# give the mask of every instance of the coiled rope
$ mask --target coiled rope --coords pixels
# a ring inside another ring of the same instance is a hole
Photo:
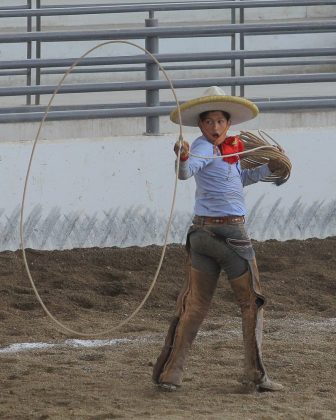
[[[242,168],[245,169],[255,168],[266,163],[271,159],[276,159],[281,163],[281,167],[276,170],[269,176],[261,180],[264,182],[273,182],[277,185],[280,185],[286,182],[290,177],[292,166],[290,160],[282,149],[278,142],[265,132],[261,130],[258,130],[259,136],[247,131],[240,131],[239,137],[243,142],[247,153],[240,159]],[[271,140],[276,146],[271,145],[268,140]],[[267,150],[261,150],[267,148]]]
[[[179,102],[171,80],[163,67],[157,59],[145,48],[135,43],[125,40],[113,40],[100,43],[88,50],[77,59],[66,71],[56,87],[48,103],[43,116],[41,120],[33,143],[24,184],[20,214],[20,242],[25,268],[32,287],[36,297],[47,315],[56,325],[61,331],[67,334],[84,337],[96,337],[109,334],[125,325],[138,313],[145,303],[150,295],[156,283],[162,264],[166,250],[176,198],[180,157],[183,141],[182,122]],[[37,289],[29,267],[25,250],[24,229],[24,210],[28,187],[29,177],[36,148],[43,126],[49,113],[53,101],[67,77],[76,66],[80,64],[81,60],[91,53],[99,48],[112,43],[128,44],[137,48],[148,54],[159,67],[167,81],[173,94],[178,113],[179,134],[178,139],[179,146],[177,154],[177,160],[175,178],[172,201],[165,233],[163,246],[158,266],[148,290],[146,294],[140,303],[132,313],[116,325],[106,330],[95,332],[84,332],[73,329],[65,325],[56,318],[48,309],[44,303]],[[244,152],[225,155],[225,157],[234,156],[241,154],[251,154],[261,149],[273,149],[274,154],[274,146],[270,145],[255,145]],[[260,163],[261,155],[258,162],[257,158],[246,160],[246,164],[257,166],[265,162]],[[200,156],[199,157],[215,159],[222,156],[214,156],[210,157]],[[284,154],[279,151],[281,160]],[[248,136],[245,132],[245,143]]]
[[[245,150],[231,154],[215,154],[211,156],[204,156],[188,152],[189,156],[205,159],[220,159],[232,156],[241,156],[240,160],[242,169],[248,169],[255,168],[269,162],[272,159],[277,159],[281,166],[270,175],[262,179],[263,182],[273,182],[277,185],[280,185],[287,181],[290,176],[292,166],[290,160],[286,155],[280,144],[269,135],[262,130],[258,130],[259,136],[250,132],[245,131],[241,131],[238,137],[243,141]],[[275,144],[271,144],[268,139],[272,141]]]

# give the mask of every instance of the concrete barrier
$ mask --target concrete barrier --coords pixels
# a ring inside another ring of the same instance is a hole
[[[95,138],[52,140],[43,140],[38,145],[32,168],[25,210],[25,246],[40,249],[61,249],[77,247],[131,246],[135,245],[162,244],[172,199],[174,180],[174,156],[172,148],[177,136],[177,130],[171,134],[156,137],[140,136],[114,136]],[[249,211],[247,223],[251,236],[256,240],[277,239],[282,240],[336,235],[336,200],[334,194],[336,175],[334,167],[336,148],[335,126],[319,127],[268,129],[268,133],[283,145],[293,164],[292,176],[287,183],[279,187],[264,182],[245,188]],[[24,179],[32,145],[31,141],[1,142],[0,175],[1,179],[0,234],[0,250],[14,250],[19,248],[19,213]],[[176,205],[169,242],[183,243],[193,212],[194,179],[179,181]],[[196,136],[197,132],[187,132],[189,141]]]

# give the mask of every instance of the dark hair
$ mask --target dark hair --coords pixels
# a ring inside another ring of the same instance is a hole
[[[211,110],[203,112],[199,115],[199,117],[201,121],[205,120],[210,112],[221,112],[227,121],[229,121],[231,117],[229,113],[225,111],[219,110]]]

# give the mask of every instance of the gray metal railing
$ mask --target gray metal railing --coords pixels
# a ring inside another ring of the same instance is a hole
[[[215,69],[230,69],[230,76],[172,80],[176,88],[204,87],[213,84],[231,87],[231,94],[235,94],[238,86],[240,96],[244,95],[244,86],[307,83],[324,83],[336,81],[335,72],[325,73],[287,74],[255,76],[245,76],[245,68],[249,67],[334,65],[336,61],[325,57],[336,57],[336,48],[313,48],[245,51],[245,37],[258,35],[332,33],[336,32],[336,20],[327,19],[309,22],[259,23],[245,23],[244,9],[257,8],[336,5],[336,1],[289,0],[209,1],[178,2],[107,5],[81,5],[43,6],[41,0],[27,0],[26,5],[21,7],[0,8],[0,18],[23,17],[27,18],[27,33],[0,33],[0,43],[25,43],[27,47],[26,59],[0,61],[0,75],[26,75],[26,86],[6,87],[0,88],[0,97],[9,96],[26,96],[26,106],[0,108],[0,122],[38,121],[43,113],[44,107],[39,106],[41,95],[49,95],[55,90],[55,85],[41,85],[41,79],[44,74],[60,74],[77,58],[41,58],[41,44],[47,43],[77,41],[101,41],[105,40],[144,39],[146,48],[162,63],[176,63],[164,67],[168,70]],[[161,103],[159,98],[160,90],[169,88],[168,82],[160,80],[159,68],[148,55],[142,55],[111,57],[86,57],[74,71],[78,73],[125,72],[144,71],[146,81],[103,83],[87,83],[67,84],[58,91],[63,94],[74,93],[144,90],[146,94],[146,103],[112,104],[89,105],[85,107],[73,106],[53,107],[48,117],[51,120],[91,118],[105,118],[139,116],[146,116],[146,134],[157,134],[159,130],[159,116],[168,114],[174,105],[173,103]],[[192,38],[196,36],[194,26],[159,26],[159,21],[154,13],[166,11],[207,10],[212,9],[229,9],[231,13],[231,24],[197,26],[197,37],[229,37],[231,41],[231,51],[222,51],[207,53],[159,54],[159,40],[166,38]],[[148,13],[144,28],[76,31],[61,31],[51,32],[43,30],[42,17],[51,16],[81,15],[113,13],[131,13],[144,12]],[[262,98],[253,98],[261,110],[271,111],[290,109],[327,108],[335,106],[336,96],[325,97],[263,100]],[[274,58],[296,58],[290,61],[262,61]],[[32,70],[35,70],[35,83],[32,85]],[[35,106],[30,105],[32,94],[35,98]],[[33,44],[35,48],[35,58],[31,57]],[[239,37],[239,50],[237,50],[236,37]],[[212,62],[210,67],[200,62]],[[240,12],[237,24],[236,11]]]
[[[210,0],[208,1],[179,1],[160,3],[150,3],[150,2],[107,5],[75,5],[49,6],[45,6],[39,10],[25,10],[24,8],[17,10],[19,7],[10,7],[11,10],[5,10],[1,12],[1,17],[16,17],[39,16],[53,16],[78,15],[116,13],[160,12],[168,11],[203,10],[226,9],[232,9],[265,8],[301,6],[314,6],[335,5],[335,1],[331,0],[259,0],[240,1]]]
[[[138,39],[145,39],[146,37],[157,38],[177,38],[204,37],[221,37],[227,35],[238,34],[242,33],[251,35],[280,34],[316,33],[335,32],[336,28],[336,20],[331,21],[312,23],[304,23],[256,24],[246,24],[203,26],[197,25],[197,36],[194,27],[165,27],[161,28],[155,27],[131,29],[102,30],[94,31],[69,31],[47,32],[37,32],[13,34],[0,34],[0,43],[16,43],[33,41],[42,42],[87,41],[103,40]]]

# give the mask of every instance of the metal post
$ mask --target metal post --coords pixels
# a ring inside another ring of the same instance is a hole
[[[27,49],[26,58],[31,60],[32,56],[32,41],[27,41]],[[31,68],[27,68],[26,80],[26,84],[27,86],[31,86],[32,74],[32,70]],[[32,30],[32,18],[31,16],[27,16],[27,32],[31,32]],[[26,105],[31,105],[31,95],[27,93],[26,98]],[[32,0],[27,0],[27,7],[32,10]]]
[[[231,36],[231,51],[235,51],[236,49],[236,35],[234,32]],[[233,58],[231,61],[231,77],[235,77],[236,75],[236,62]],[[235,24],[236,22],[236,10],[235,8],[231,8],[231,24]],[[236,86],[231,86],[231,95],[234,96],[236,95]]]
[[[240,76],[242,76],[242,78],[245,74],[244,67],[244,59],[240,59]],[[242,31],[240,34],[240,50],[244,50],[244,34]],[[244,24],[244,8],[240,8],[240,13],[239,11],[240,17],[240,24]],[[244,85],[241,85],[240,88],[240,96],[243,97],[244,97],[245,93],[245,89]],[[243,1],[245,0],[240,0]]]
[[[35,79],[35,84],[40,86],[41,82],[41,68],[37,66],[36,70]],[[36,58],[39,59],[41,58],[41,43],[40,41],[36,41]],[[39,32],[41,31],[41,16],[37,16],[36,19],[36,31]],[[39,105],[40,103],[40,95],[35,95],[35,105]],[[39,9],[41,6],[41,0],[36,0],[36,9]]]
[[[159,116],[147,116],[146,119],[146,135],[155,135],[159,134],[160,129],[159,124]],[[153,89],[149,90],[146,90],[146,107],[160,106],[159,93],[159,89]],[[147,36],[145,42],[145,46],[147,50],[153,54],[157,54],[159,51],[159,38],[156,36]],[[159,66],[155,63],[146,64],[146,80],[159,80]],[[154,27],[158,26],[158,20],[154,18],[154,12],[150,11],[149,14],[149,18],[145,20],[145,27]]]

